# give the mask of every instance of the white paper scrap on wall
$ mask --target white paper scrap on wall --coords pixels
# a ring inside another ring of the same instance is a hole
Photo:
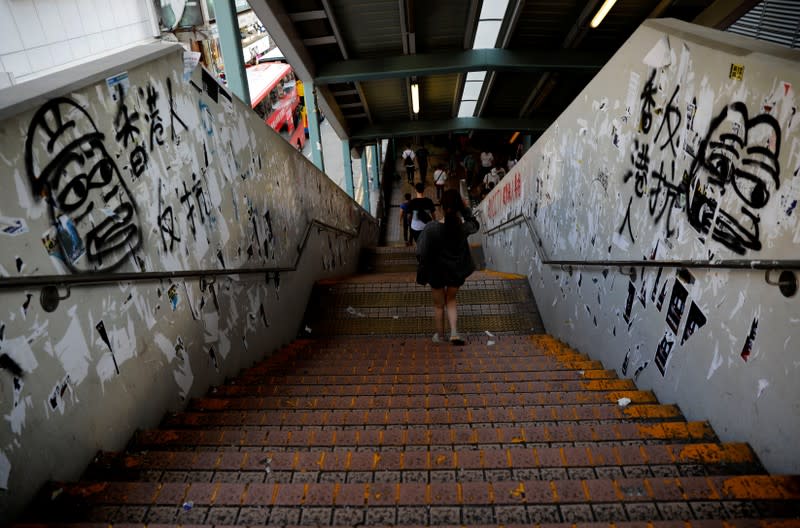
[[[760,397],[765,389],[770,385],[767,379],[759,379],[758,382],[758,389],[757,398],[761,398]]]
[[[116,374],[116,368],[114,358],[110,352],[106,352],[99,359],[96,366],[96,372],[102,383],[103,382],[111,380]]]
[[[26,411],[28,407],[33,407],[33,401],[31,396],[27,396],[19,401],[15,401],[12,409],[10,413],[3,417],[10,423],[10,425],[12,432],[17,435],[21,434],[25,424],[26,418]]]
[[[224,333],[220,333],[218,343],[218,351],[222,359],[226,359],[230,352],[231,348],[231,343],[226,334]]]
[[[634,71],[631,71],[628,83],[628,90],[625,103],[627,112],[631,115],[633,115],[637,113],[639,97],[640,74]]]
[[[671,50],[668,36],[664,34],[643,59],[643,63],[653,68],[660,68],[665,67],[671,64]]]
[[[719,352],[719,342],[715,342],[714,356],[709,367],[707,375],[707,380],[711,380],[710,379],[716,371],[723,363],[723,359]]]
[[[156,333],[153,337],[155,343],[166,359],[168,363],[172,361],[176,356],[175,347],[164,335],[160,333]]]
[[[119,366],[129,359],[131,359],[136,356],[136,337],[134,325],[132,319],[128,315],[127,326],[122,328],[115,328],[110,331],[109,335],[113,348],[114,355]]]
[[[35,220],[40,218],[46,211],[46,201],[34,199],[29,191],[30,186],[27,182],[23,180],[23,176],[19,170],[14,170],[14,182],[18,197],[18,201],[20,208],[24,211],[28,220]]]
[[[3,451],[0,451],[0,489],[8,490],[8,481],[11,469],[11,465],[9,460]]]
[[[27,337],[22,336],[11,339],[6,339],[0,343],[0,352],[8,355],[25,372],[30,373],[34,371],[38,365],[33,351],[31,348]]]
[[[202,316],[204,327],[204,343],[216,343],[219,339],[219,316],[218,312],[205,312]]]
[[[88,373],[90,358],[88,345],[76,314],[77,306],[74,306],[67,311],[71,321],[64,335],[60,341],[55,344],[54,350],[54,354],[61,363],[66,374],[68,374],[73,383],[80,384],[86,377]]]
[[[181,361],[173,373],[176,382],[180,389],[180,396],[182,399],[186,399],[190,392],[194,379],[190,363],[189,354],[185,352],[183,361]]]

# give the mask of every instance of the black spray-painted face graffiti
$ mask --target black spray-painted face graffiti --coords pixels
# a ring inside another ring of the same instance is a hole
[[[708,135],[702,142],[690,172],[690,181],[687,187],[687,209],[690,225],[703,236],[711,234],[711,238],[739,254],[744,254],[748,250],[759,251],[762,246],[760,238],[760,218],[757,211],[767,205],[771,197],[780,185],[780,168],[778,159],[780,151],[781,135],[780,127],[774,117],[764,113],[749,119],[747,107],[742,103],[733,103],[725,108],[711,123]]]
[[[44,197],[48,202],[52,222],[56,226],[62,257],[72,272],[110,270],[120,265],[141,243],[138,218],[135,203],[114,161],[104,146],[105,135],[101,133],[88,113],[74,101],[64,97],[51,100],[39,109],[29,125],[25,151],[26,169],[36,197]]]

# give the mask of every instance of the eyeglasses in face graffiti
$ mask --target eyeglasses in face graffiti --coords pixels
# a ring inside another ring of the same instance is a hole
[[[708,135],[701,144],[690,172],[687,209],[690,225],[702,235],[710,234],[713,240],[721,243],[736,253],[743,255],[748,249],[758,251],[762,246],[760,238],[760,217],[755,213],[768,204],[771,197],[780,186],[780,167],[778,159],[780,154],[781,132],[777,119],[768,114],[761,114],[749,119],[745,103],[738,102],[729,105],[712,121]]]
[[[38,110],[30,122],[25,149],[26,169],[36,197],[42,197],[47,200],[51,215],[51,220],[56,227],[62,257],[72,272],[111,270],[120,265],[141,243],[139,224],[135,202],[113,159],[107,151],[104,143],[105,135],[101,133],[85,109],[69,98],[61,97],[49,101]]]

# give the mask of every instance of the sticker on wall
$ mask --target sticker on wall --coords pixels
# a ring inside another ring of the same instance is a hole
[[[50,411],[57,411],[63,415],[66,407],[64,397],[68,389],[72,392],[69,374],[64,379],[57,383],[50,393],[47,400],[47,404]]]
[[[119,376],[120,372],[119,367],[108,335],[103,321],[97,323],[95,327],[104,343],[108,346],[114,366],[116,372]]]
[[[111,98],[114,102],[118,102],[120,99],[120,92],[123,97],[130,89],[130,82],[128,72],[126,71],[107,78],[106,83]]]
[[[183,56],[183,77],[184,81],[189,81],[192,73],[199,62],[201,56],[201,52],[188,51],[184,51]]]
[[[628,286],[628,294],[625,307],[625,310],[623,314],[623,317],[626,323],[630,325],[632,320],[631,315],[633,304],[636,293],[636,288],[633,282],[629,281]]]
[[[707,321],[706,317],[699,308],[693,301],[691,304],[682,337],[680,343],[682,345],[699,329],[705,325]]]
[[[61,246],[61,254],[69,263],[73,265],[78,262],[85,252],[85,247],[83,241],[78,233],[73,219],[65,215],[60,215],[56,226],[57,232],[57,238]]]
[[[177,284],[171,284],[167,292],[168,299],[173,311],[176,311],[179,301],[179,297],[178,293]]]
[[[729,78],[734,80],[743,81],[744,65],[731,63],[729,73]]]
[[[683,314],[688,293],[686,289],[680,281],[676,280],[674,283],[671,298],[667,310],[666,321],[673,334],[677,334],[678,328]]]
[[[746,337],[744,345],[740,355],[743,360],[747,362],[752,353],[754,341],[756,337],[757,333],[758,323],[758,319],[754,318],[751,324],[751,327],[747,337]]]
[[[657,348],[654,360],[659,371],[664,377],[665,375],[666,367],[673,348],[675,344],[674,337],[675,336],[666,331]]]
[[[28,226],[24,219],[20,218],[15,218],[0,216],[0,235],[15,237],[28,232]]]

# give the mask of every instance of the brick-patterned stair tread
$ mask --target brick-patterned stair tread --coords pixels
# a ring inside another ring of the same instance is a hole
[[[528,379],[515,382],[494,382],[485,380],[472,382],[396,383],[396,376],[377,376],[345,377],[345,383],[322,383],[317,376],[263,376],[259,379],[236,377],[229,382],[237,385],[221,385],[209,389],[209,397],[218,398],[274,396],[349,396],[372,395],[389,396],[427,394],[483,394],[536,392],[540,382],[557,381],[596,381],[616,379],[616,372],[609,370],[588,370],[582,371],[565,370],[561,371],[539,371],[526,373]],[[325,377],[325,381],[331,381],[331,377]]]
[[[239,426],[228,428],[190,429],[163,429],[143,431],[136,434],[131,449],[159,448],[170,446],[294,447],[349,447],[400,446],[512,445],[531,446],[553,444],[577,444],[585,442],[615,443],[634,441],[643,443],[704,442],[718,441],[715,434],[707,422],[663,422],[659,423],[623,423],[592,425],[552,424],[517,427],[492,427],[490,422],[486,427],[427,427],[423,425],[401,429],[396,428],[350,429],[339,428],[327,429],[299,428],[295,430]]]
[[[405,482],[410,478],[429,478],[423,473],[452,470],[463,472],[507,470],[509,475],[522,472],[531,475],[530,469],[545,470],[551,475],[558,475],[557,479],[650,476],[690,476],[726,474],[764,471],[748,444],[699,444],[684,444],[564,447],[508,448],[486,448],[455,451],[449,449],[413,451],[342,450],[306,451],[197,451],[146,451],[138,453],[107,452],[98,454],[83,479],[93,480],[123,480],[130,474],[141,475],[141,481],[162,471],[184,471],[182,477],[188,479],[195,472],[198,479],[214,480],[211,472],[258,473],[262,482],[284,472],[302,472],[322,482],[326,481],[326,472],[342,472],[336,477],[344,479],[350,471],[375,472],[374,478],[380,478],[379,472],[394,472],[393,477]],[[247,481],[256,481],[253,475],[247,475]],[[409,474],[401,477],[398,472]]]
[[[411,384],[434,383],[475,383],[479,382],[500,383],[513,383],[530,381],[539,377],[557,377],[556,370],[543,366],[538,369],[532,369],[537,365],[528,365],[528,369],[518,372],[481,372],[470,373],[456,372],[431,374],[427,373],[411,374],[387,374],[369,373],[353,375],[349,374],[314,374],[280,375],[273,378],[267,375],[261,376],[245,376],[233,379],[230,383],[237,383],[245,385],[258,385],[266,383],[278,383],[295,384],[308,383],[320,385],[355,384]],[[573,363],[573,369],[564,366],[564,377],[575,378],[574,369],[578,369],[577,373],[602,370],[601,362],[591,361]]]
[[[553,395],[576,393],[589,393],[576,399],[597,402],[617,401],[617,395],[633,396],[638,401],[652,401],[650,392],[637,390],[629,380],[589,380],[584,381],[569,381],[505,384],[510,389],[503,392],[481,391],[460,392],[456,387],[469,384],[419,384],[400,386],[396,394],[343,394],[339,393],[317,394],[302,390],[294,390],[270,396],[221,396],[218,391],[209,396],[192,401],[189,408],[208,410],[240,407],[269,409],[290,407],[301,408],[329,408],[338,409],[361,408],[396,408],[419,407],[423,408],[526,405],[536,405]],[[292,398],[302,398],[302,403],[296,402]],[[432,392],[423,392],[426,387],[432,388]],[[306,385],[295,389],[310,387]]]
[[[391,411],[369,407],[360,409],[267,411],[263,410],[242,410],[217,406],[216,412],[184,412],[171,415],[162,420],[161,427],[167,428],[190,427],[262,426],[273,428],[305,426],[373,426],[398,427],[421,424],[444,425],[490,423],[502,423],[531,425],[536,423],[566,421],[601,423],[613,423],[669,421],[684,420],[676,406],[647,405],[633,406],[623,409],[616,405],[588,406],[495,407],[485,413],[482,408],[478,414],[467,407],[452,408],[410,409],[396,408]]]
[[[434,363],[426,364],[409,361],[404,364],[377,364],[371,365],[367,362],[355,362],[343,361],[339,364],[311,364],[298,366],[294,371],[309,376],[342,376],[391,375],[398,376],[462,374],[467,375],[471,374],[514,373],[518,376],[522,373],[530,371],[569,369],[594,369],[601,368],[601,363],[581,358],[565,359],[546,357],[539,357],[509,360],[497,359],[483,361],[479,363],[466,360],[455,360],[444,363]],[[263,379],[263,375],[256,372],[249,372],[239,377],[244,380],[251,378]],[[277,375],[287,372],[287,369],[275,369]],[[633,387],[632,379],[624,382]]]
[[[607,391],[599,390],[573,391],[531,392],[500,394],[431,395],[427,396],[422,394],[387,396],[372,396],[368,395],[356,396],[267,396],[260,398],[263,409],[315,410],[320,409],[350,409],[353,405],[353,399],[363,401],[362,405],[375,407],[384,404],[389,408],[399,408],[435,406],[433,402],[438,401],[441,406],[465,407],[525,405],[556,405],[597,404],[616,402],[622,398],[629,398],[633,404],[656,404],[657,400],[652,392],[636,390],[619,390]],[[213,405],[214,397],[203,400],[209,406]],[[222,401],[234,401],[219,399],[220,404],[225,405]]]
[[[245,372],[262,370],[277,366],[289,367],[319,364],[332,360],[354,363],[365,361],[375,364],[401,364],[406,361],[414,361],[426,364],[450,363],[460,361],[477,363],[501,360],[505,361],[547,358],[570,360],[591,360],[587,355],[568,350],[557,351],[543,350],[518,344],[500,344],[488,345],[480,343],[469,344],[465,346],[453,347],[446,344],[434,344],[427,338],[424,345],[406,349],[384,349],[376,347],[372,350],[349,349],[340,347],[330,347],[323,349],[297,349],[285,354],[276,355],[256,366],[246,369]]]
[[[31,512],[31,520],[50,519],[61,521],[92,520],[94,508],[140,506],[154,509],[149,521],[158,522],[154,517],[160,513],[178,512],[183,504],[191,504],[191,509],[223,507],[233,508],[258,507],[292,507],[301,510],[308,508],[327,508],[325,515],[332,516],[337,509],[357,507],[393,508],[415,506],[463,508],[485,507],[486,522],[496,522],[497,506],[558,506],[564,512],[563,506],[588,506],[606,504],[621,507],[638,504],[647,506],[631,510],[649,510],[653,516],[646,520],[659,520],[662,513],[693,511],[693,507],[714,505],[724,512],[728,502],[754,510],[759,515],[800,516],[800,477],[762,475],[758,476],[709,476],[697,477],[500,481],[412,483],[377,482],[365,483],[238,483],[124,482],[112,481],[70,484],[52,483],[49,504]]]

